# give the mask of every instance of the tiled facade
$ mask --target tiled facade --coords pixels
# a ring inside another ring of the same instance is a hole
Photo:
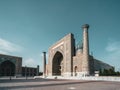
[[[23,67],[22,68],[22,76],[38,76],[39,72],[39,66],[36,67],[38,68],[33,67],[35,68],[31,67],[25,67],[27,66]]]
[[[0,76],[25,76],[25,74],[28,76],[34,76],[39,74],[39,66],[35,67],[36,68],[32,67],[26,67],[28,68],[22,67],[22,57],[12,56],[8,55],[0,54]],[[26,68],[26,73],[25,71]]]
[[[11,75],[9,74],[12,73],[16,76],[21,76],[22,70],[21,66],[22,68],[22,58],[20,57],[13,56],[0,54],[0,75],[1,75],[6,72],[7,76]],[[10,68],[13,67],[12,69]],[[5,65],[5,63],[6,63],[6,64]],[[3,66],[2,67],[2,65],[3,65]],[[10,71],[11,71],[11,72],[10,73]]]

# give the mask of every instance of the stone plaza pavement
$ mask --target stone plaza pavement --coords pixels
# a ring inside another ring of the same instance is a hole
[[[5,78],[1,79],[0,77],[0,90],[120,90],[120,82],[106,81],[100,81],[84,80],[67,80],[63,79],[65,80],[55,79],[39,79],[27,78],[27,81],[26,78],[19,78],[15,79],[15,78],[11,80],[9,78]]]

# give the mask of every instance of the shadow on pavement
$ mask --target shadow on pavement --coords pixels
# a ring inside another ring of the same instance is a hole
[[[28,82],[38,82],[51,81],[67,81],[63,79],[62,80],[58,79],[42,79],[44,78],[36,79],[31,79],[27,78],[29,79],[22,78],[24,79],[20,79],[16,78],[18,79],[10,79],[12,80],[8,79],[0,79],[0,83],[15,83]]]
[[[0,90],[27,89],[27,88],[36,88],[39,87],[40,88],[40,87],[50,87],[50,86],[71,85],[71,84],[85,84],[85,83],[91,83],[91,82],[95,82],[95,83],[98,82],[98,81],[77,81],[77,82],[72,82],[72,81],[69,82],[69,81],[68,82],[59,82],[59,80],[55,80],[58,81],[57,83],[54,82],[54,83],[48,83],[48,84],[39,84],[39,85],[37,84],[37,85],[21,85],[21,86],[8,86],[8,87],[0,87]],[[25,80],[23,80],[23,83],[24,83],[24,81],[26,82],[27,81],[28,83],[30,80],[26,80],[26,81]],[[51,81],[51,80],[46,80],[46,81]],[[45,80],[42,80],[45,81]],[[37,80],[38,81],[38,80]],[[33,82],[33,81],[32,81]],[[40,82],[40,81],[39,82]],[[100,81],[99,81],[100,82]],[[58,83],[59,82],[59,83]]]

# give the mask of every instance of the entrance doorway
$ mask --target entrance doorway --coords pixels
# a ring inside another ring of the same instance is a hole
[[[75,66],[74,69],[75,76],[77,76],[77,66]]]
[[[13,62],[8,61],[4,61],[4,62],[0,64],[0,76],[14,76],[15,74],[15,64],[11,63]]]
[[[57,51],[53,58],[52,65],[52,75],[62,75],[63,71],[63,57],[62,53],[58,52]]]

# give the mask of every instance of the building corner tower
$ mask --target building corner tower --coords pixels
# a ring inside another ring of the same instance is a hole
[[[88,32],[89,26],[90,25],[86,24],[82,26],[83,32],[83,56],[82,67],[82,71],[85,76],[88,75],[90,75],[89,60],[89,41]]]

